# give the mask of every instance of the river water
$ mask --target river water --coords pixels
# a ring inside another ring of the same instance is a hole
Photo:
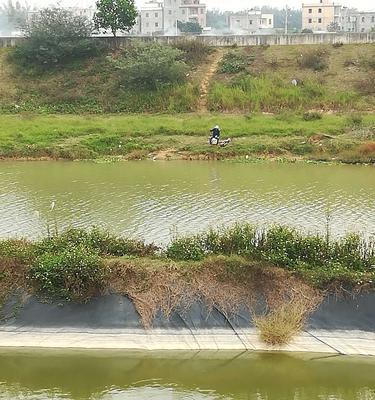
[[[279,223],[291,225],[310,231],[325,231],[327,219],[333,233],[340,235],[348,231],[359,231],[368,235],[375,233],[375,168],[370,166],[265,163],[195,162],[174,161],[170,162],[129,162],[107,163],[79,162],[1,162],[0,167],[0,237],[19,236],[35,237],[46,233],[47,227],[86,226],[98,225],[109,228],[117,233],[141,237],[160,244],[169,241],[172,235],[201,230],[209,226],[224,225],[240,221],[247,221],[259,224]]]
[[[353,358],[322,355],[294,355],[266,353],[250,353],[234,354],[223,352],[209,353],[205,352],[193,353],[180,352],[171,354],[151,353],[124,353],[103,351],[99,352],[88,351],[82,352],[39,351],[2,351],[0,355],[0,399],[23,399],[27,400],[62,399],[82,400],[86,399],[105,400],[109,399],[160,400],[284,400],[375,400],[375,360],[367,358]]]

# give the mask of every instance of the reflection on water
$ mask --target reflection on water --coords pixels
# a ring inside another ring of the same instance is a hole
[[[61,399],[82,400],[91,399],[102,400],[106,399],[169,400],[220,400],[224,399],[239,400],[251,399],[258,400],[310,400],[315,399],[328,400],[375,400],[375,360],[364,358],[352,358],[305,355],[267,354],[255,353],[232,354],[224,352],[175,353],[171,354],[147,353],[72,352],[64,353],[53,351],[35,351],[27,353],[11,350],[0,353],[0,399]]]
[[[168,241],[172,232],[184,233],[203,229],[208,226],[227,224],[244,220],[259,223],[278,223],[289,224],[312,231],[324,230],[328,213],[333,231],[339,235],[348,230],[364,231],[368,234],[375,233],[375,168],[368,166],[359,166],[268,163],[244,164],[217,162],[157,162],[146,161],[109,164],[100,164],[81,162],[4,162],[0,164],[0,236],[33,236],[45,234],[47,224],[57,224],[60,228],[67,225],[88,226],[95,224],[109,227],[116,232],[140,236],[159,243]],[[52,212],[50,207],[52,200],[57,204]]]

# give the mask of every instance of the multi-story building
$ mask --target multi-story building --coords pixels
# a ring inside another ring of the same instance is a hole
[[[200,0],[181,0],[181,4],[179,8],[180,10],[180,21],[185,22],[195,22],[199,24],[202,28],[206,27],[206,5],[200,4]]]
[[[341,11],[341,6],[334,3],[329,0],[320,0],[319,3],[302,3],[302,29],[309,29],[313,31],[327,31],[328,27],[329,26],[334,23],[340,23]]]
[[[375,11],[371,12],[361,12],[357,10],[349,10],[345,14],[343,13],[341,24],[341,30],[349,32],[358,32],[362,33],[366,32],[370,32],[375,29]]]
[[[141,35],[151,35],[157,33],[161,33],[164,31],[163,4],[162,2],[154,1],[145,4],[141,9],[139,15],[140,23],[139,25]]]
[[[369,32],[373,29],[375,29],[375,12],[362,12],[355,9],[344,7],[329,0],[319,0],[319,3],[306,3],[302,4],[302,29],[309,29],[315,32],[318,31],[326,31],[330,30],[350,32]]]
[[[186,22],[197,22],[202,28],[206,27],[206,5],[202,4],[200,0],[153,0],[141,7],[139,17],[139,33],[149,35],[160,33],[162,32],[168,34],[178,34],[177,25],[177,21]]]
[[[244,12],[233,14],[229,16],[229,27],[230,31],[237,33],[243,33],[254,34],[259,33],[263,29],[274,29],[274,18],[273,14],[262,14],[262,11],[252,9]]]

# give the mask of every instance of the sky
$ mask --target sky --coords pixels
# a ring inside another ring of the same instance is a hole
[[[268,5],[283,8],[287,2],[289,7],[296,8],[301,8],[302,1],[316,3],[319,1],[317,0],[253,0],[201,0],[201,2],[207,4],[208,8],[212,9],[215,8],[223,11],[228,10],[234,10],[232,11],[247,9],[257,6]],[[33,6],[35,5],[39,6],[48,6],[52,4],[57,4],[71,6],[78,6],[76,5],[87,6],[92,5],[96,2],[93,0],[81,0],[78,4],[76,0],[24,0],[29,4]],[[346,6],[351,6],[363,10],[375,10],[375,4],[374,0],[336,0],[337,3]],[[136,0],[137,7],[143,4],[148,0]],[[1,4],[2,0],[0,0]]]

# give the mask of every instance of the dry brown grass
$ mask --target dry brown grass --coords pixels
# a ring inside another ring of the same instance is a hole
[[[154,260],[150,259],[134,260],[113,260],[108,263],[110,270],[108,284],[108,289],[113,292],[128,296],[132,299],[143,324],[147,328],[151,328],[155,317],[159,310],[167,320],[174,311],[183,312],[189,309],[193,302],[201,301],[208,307],[208,314],[215,308],[229,319],[236,318],[240,309],[247,309],[250,313],[261,299],[265,299],[270,310],[275,310],[283,304],[295,298],[300,293],[304,293],[312,298],[315,291],[285,270],[253,263],[245,260],[240,257],[226,257],[220,256],[210,258],[200,263],[176,263],[166,260]]]
[[[263,315],[254,315],[253,320],[259,332],[260,339],[265,343],[271,346],[279,346],[289,344],[294,337],[303,329],[306,319],[322,300],[321,296],[316,292],[310,289],[307,294],[297,290],[291,298],[282,302],[277,306],[271,309]]]
[[[7,255],[3,253],[0,259],[0,306],[5,301],[10,294],[20,289],[25,290],[29,288],[27,276],[29,269],[29,263],[26,256],[25,258],[21,257],[16,258],[11,254]],[[28,242],[21,240],[15,240],[11,242],[13,248],[18,248],[20,253],[23,253],[28,246]]]
[[[359,150],[361,154],[366,155],[374,155],[375,157],[375,142],[369,142],[362,145],[361,145]]]

